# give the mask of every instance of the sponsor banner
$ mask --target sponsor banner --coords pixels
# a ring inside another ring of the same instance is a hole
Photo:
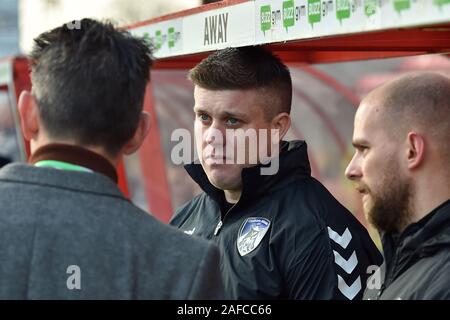
[[[207,11],[187,16],[143,26],[130,30],[133,35],[140,37],[144,37],[154,48],[154,56],[157,58],[162,58],[220,49],[232,46],[241,46],[253,44],[255,35],[254,26],[254,4],[252,1],[235,5],[219,9]]]
[[[216,50],[232,46],[242,46],[346,34],[446,23],[450,23],[450,0],[255,0],[194,14],[133,29],[132,34],[145,37],[155,48],[154,56],[160,58]]]
[[[176,18],[176,19],[164,21],[144,26],[138,27],[129,31],[135,36],[144,38],[154,49],[153,53],[156,58],[175,56],[183,54],[183,22],[183,18]]]
[[[200,13],[185,17],[183,21],[183,27],[190,32],[185,33],[184,45],[186,53],[201,52],[220,49],[228,47],[234,47],[254,44],[255,34],[255,25],[254,2],[251,1],[243,3]]]
[[[362,32],[375,31],[385,29],[399,28],[450,22],[450,0],[312,0],[255,0],[256,26],[256,43],[261,44],[291,40],[312,38]]]

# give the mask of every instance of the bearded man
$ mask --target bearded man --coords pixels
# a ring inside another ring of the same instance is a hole
[[[346,176],[355,183],[357,190],[362,194],[364,209],[369,221],[381,232],[385,261],[380,272],[373,275],[380,275],[380,287],[366,290],[365,299],[450,299],[450,124],[450,78],[434,73],[424,72],[405,75],[387,83],[371,92],[362,102],[355,116],[353,143],[356,151],[346,170]]]

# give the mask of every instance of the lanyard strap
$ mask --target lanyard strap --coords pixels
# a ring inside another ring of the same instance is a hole
[[[80,166],[65,162],[53,160],[42,160],[35,163],[34,166],[39,167],[50,167],[61,170],[68,170],[77,171],[88,172],[92,173],[93,171],[92,170],[82,166]]]

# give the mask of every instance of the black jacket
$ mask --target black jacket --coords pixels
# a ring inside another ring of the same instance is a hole
[[[364,299],[405,299],[450,299],[450,200],[448,200],[418,222],[410,225],[398,236],[386,235],[382,237],[385,260],[380,273],[369,280],[369,288],[365,294]],[[375,277],[380,277],[379,281]]]
[[[382,258],[365,229],[318,181],[311,177],[306,145],[305,141],[294,141],[289,143],[284,142],[280,156],[279,169],[276,175],[260,175],[260,166],[244,169],[242,173],[243,187],[241,198],[228,212],[224,212],[224,193],[210,183],[200,164],[193,164],[186,166],[187,171],[205,192],[199,195],[179,209],[171,223],[188,233],[217,241],[222,252],[221,268],[228,293],[234,299],[347,299],[362,298],[368,274],[366,269],[370,265],[381,264]]]

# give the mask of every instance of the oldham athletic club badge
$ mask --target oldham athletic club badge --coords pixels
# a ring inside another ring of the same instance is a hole
[[[270,223],[268,219],[260,217],[250,217],[245,220],[242,225],[239,232],[237,242],[237,247],[240,255],[243,256],[255,250],[269,229]]]

